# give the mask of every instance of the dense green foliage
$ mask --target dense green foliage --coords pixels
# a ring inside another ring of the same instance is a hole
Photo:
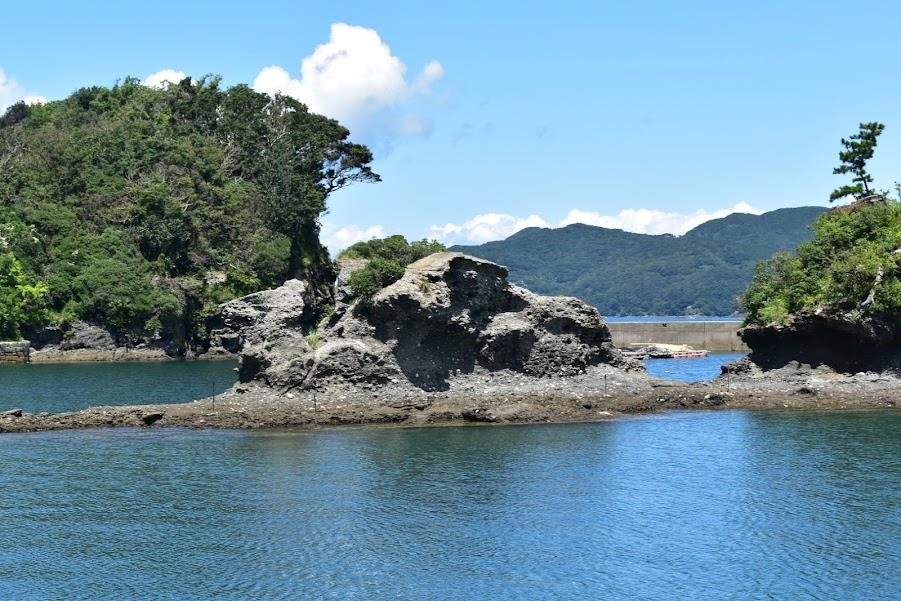
[[[0,340],[14,340],[19,338],[21,334],[21,326],[31,321],[41,321],[44,316],[44,298],[47,292],[47,286],[41,283],[29,283],[20,263],[13,253],[8,251],[3,252],[3,245],[0,245]]]
[[[377,258],[372,260],[363,268],[357,270],[352,273],[348,282],[354,294],[365,299],[371,297],[383,288],[399,280],[405,272],[405,267],[393,261]]]
[[[217,79],[190,80],[155,90],[128,78],[112,88],[96,87],[77,90],[67,99],[38,106],[14,105],[0,119],[0,233],[5,244],[0,253],[13,253],[23,274],[5,278],[25,283],[4,284],[3,297],[5,320],[0,336],[8,336],[24,325],[85,319],[110,327],[121,340],[155,334],[191,337],[201,335],[204,313],[220,302],[283,282],[287,278],[307,273],[330,261],[318,238],[320,219],[330,193],[354,182],[379,180],[369,167],[372,157],[367,147],[349,142],[349,132],[336,121],[309,112],[304,105],[288,97],[262,95],[243,85],[221,90]],[[46,287],[47,314],[31,310],[36,292]]]
[[[728,315],[738,310],[737,299],[753,276],[755,263],[772,256],[776,251],[791,249],[810,238],[809,224],[824,210],[816,206],[776,210],[762,215],[735,214],[700,225],[683,236],[637,234],[580,224],[558,229],[528,228],[504,240],[476,246],[459,246],[451,248],[506,265],[510,270],[512,280],[538,293],[572,295],[592,304],[608,315],[680,315],[685,314]]]
[[[804,314],[823,309],[856,312],[861,317],[874,318],[886,323],[901,326],[901,204],[892,199],[837,210],[823,215],[816,221],[814,238],[799,247],[795,253],[781,253],[759,265],[751,285],[742,298],[742,304],[747,313],[747,322],[763,324],[784,322],[790,314]]]
[[[833,174],[843,174],[850,173],[854,175],[851,185],[844,185],[832,192],[830,202],[844,198],[850,195],[859,198],[872,194],[870,185],[873,181],[872,177],[866,170],[866,162],[873,156],[877,143],[877,139],[886,126],[878,122],[860,123],[858,133],[840,141],[846,150],[839,153],[841,165],[833,170]]]
[[[446,247],[439,242],[428,240],[421,240],[410,243],[401,234],[381,239],[375,239],[354,244],[340,253],[339,259],[369,259],[366,266],[353,272],[348,280],[353,293],[363,298],[369,298],[384,287],[393,283],[402,277],[407,265],[436,252],[445,251]]]

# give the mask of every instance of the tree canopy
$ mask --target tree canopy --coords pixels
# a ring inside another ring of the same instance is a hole
[[[6,246],[0,253],[13,255],[28,286],[45,286],[46,314],[28,313],[22,326],[84,318],[109,327],[121,338],[156,332],[184,331],[188,338],[201,334],[204,313],[219,302],[280,283],[330,262],[319,240],[319,222],[331,193],[356,182],[377,182],[369,149],[350,140],[350,132],[334,120],[313,113],[293,98],[260,94],[243,84],[224,90],[216,77],[189,79],[156,90],[130,77],[112,87],[83,87],[64,100],[33,106],[14,104],[0,119],[0,232]]]

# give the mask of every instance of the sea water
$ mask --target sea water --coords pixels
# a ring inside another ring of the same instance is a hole
[[[621,419],[604,423],[499,427],[379,428],[279,431],[106,430],[0,435],[0,599],[166,599],[193,600],[302,599],[516,600],[585,599],[897,599],[901,584],[901,412],[789,412],[697,411]]]
[[[93,406],[188,402],[223,392],[236,382],[236,361],[167,361],[154,362],[39,364],[0,365],[0,410],[20,408],[31,413],[73,411]]]

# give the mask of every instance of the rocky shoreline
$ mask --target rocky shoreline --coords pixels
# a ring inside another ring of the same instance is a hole
[[[456,425],[469,423],[500,424],[552,423],[604,421],[625,415],[672,410],[707,409],[788,410],[845,410],[901,408],[901,379],[873,374],[846,376],[823,370],[795,369],[763,380],[738,374],[722,376],[709,382],[686,384],[656,380],[642,374],[616,373],[608,367],[576,378],[524,378],[509,374],[501,375],[497,383],[458,383],[449,391],[412,393],[390,390],[338,394],[275,392],[261,385],[240,385],[219,396],[181,404],[96,407],[76,412],[31,414],[17,410],[0,412],[0,433],[32,432],[71,429],[132,427],[143,428],[242,429],[390,424],[405,426]]]
[[[646,375],[641,363],[626,357],[613,343],[607,324],[596,309],[574,298],[539,296],[509,283],[505,267],[457,253],[438,253],[411,264],[402,278],[369,298],[357,298],[346,282],[354,266],[343,267],[331,298],[321,299],[321,293],[307,282],[292,279],[280,287],[225,303],[209,321],[210,357],[239,356],[239,383],[222,395],[185,404],[97,407],[78,412],[34,415],[17,410],[0,412],[0,432],[23,432],[77,428],[130,427],[249,428],[363,424],[427,425],[469,423],[501,424],[606,420],[618,415],[674,409],[723,408],[764,409],[843,409],[888,408],[901,406],[901,371],[895,363],[880,361],[873,370],[853,373],[819,359],[806,363],[781,357],[767,363],[777,332],[764,338],[750,334],[752,357],[724,366],[721,377],[694,385],[657,380]],[[157,349],[117,351],[106,333],[85,326],[57,348],[44,351],[49,357],[73,354],[96,360],[98,350],[116,357],[149,357],[146,351],[164,353]]]

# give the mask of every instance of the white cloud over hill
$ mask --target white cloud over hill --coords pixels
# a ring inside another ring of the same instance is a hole
[[[307,105],[311,111],[333,117],[353,127],[361,127],[372,121],[379,121],[381,130],[390,129],[394,134],[412,136],[428,134],[431,129],[430,120],[417,115],[395,113],[415,97],[428,94],[433,84],[444,76],[444,69],[439,61],[431,61],[411,81],[407,81],[407,67],[373,29],[340,23],[331,25],[329,41],[316,47],[312,54],[302,60],[299,78],[295,78],[287,69],[276,65],[263,68],[254,81],[253,89],[270,94],[280,93],[294,97]]]
[[[23,86],[18,83],[14,78],[10,78],[2,68],[0,68],[0,115],[10,106],[21,100],[30,105],[47,103],[47,99],[39,95],[28,94]]]
[[[505,238],[527,227],[550,227],[550,224],[538,215],[533,214],[521,219],[510,214],[498,213],[486,213],[477,215],[463,224],[448,223],[444,225],[432,225],[429,231],[429,237],[441,241],[465,241],[475,243],[480,243]]]
[[[375,238],[381,238],[388,235],[382,225],[375,225],[367,227],[361,227],[354,224],[343,226],[338,226],[324,222],[321,232],[321,241],[329,250],[333,255],[357,242],[369,240]]]
[[[742,201],[732,207],[709,212],[702,210],[687,214],[668,212],[655,209],[628,209],[611,216],[603,215],[597,212],[572,209],[564,219],[560,222],[560,226],[579,223],[646,234],[668,234],[681,235],[707,221],[724,217],[733,213],[759,214],[763,212]]]
[[[174,69],[164,69],[146,77],[142,83],[146,86],[156,88],[162,88],[169,83],[176,84],[183,80],[186,76],[185,72],[173,70]]]
[[[614,215],[604,215],[598,212],[573,209],[558,223],[558,227],[579,223],[646,234],[668,234],[681,235],[705,222],[735,213],[761,214],[763,212],[744,202],[740,202],[732,207],[713,211],[698,210],[692,213],[677,213],[645,208],[623,210]],[[476,216],[462,224],[432,225],[428,236],[449,244],[462,243],[476,244],[505,238],[527,227],[552,227],[549,222],[535,214],[522,218],[507,213],[485,213]]]

